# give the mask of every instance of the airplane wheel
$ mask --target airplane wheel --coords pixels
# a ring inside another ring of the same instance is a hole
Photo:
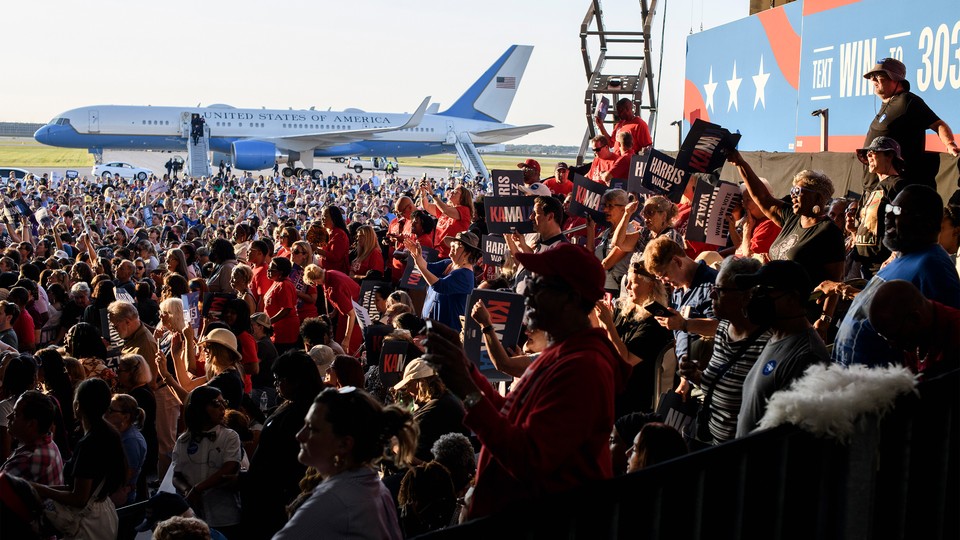
[[[144,172],[139,172],[137,175],[137,179],[143,181],[147,179],[147,174]]]
[[[294,175],[294,169],[290,167],[284,167],[281,172],[284,177],[289,177]]]
[[[363,168],[362,165],[358,165],[360,164],[354,166],[354,171],[358,174],[362,173],[363,172]]]
[[[318,169],[314,169],[311,171],[311,175],[314,180],[321,180],[323,177],[323,172]]]
[[[300,178],[302,175],[304,171],[304,169],[298,167],[294,169],[294,175],[298,178]]]
[[[107,171],[104,171],[101,175],[103,179],[109,179],[113,176]]]

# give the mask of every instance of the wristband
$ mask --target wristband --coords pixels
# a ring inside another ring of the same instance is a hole
[[[490,333],[494,330],[494,327],[491,325],[486,325],[488,326],[484,326],[481,330],[481,332],[485,334]]]

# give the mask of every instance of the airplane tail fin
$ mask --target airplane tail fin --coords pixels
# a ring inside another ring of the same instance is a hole
[[[495,122],[504,122],[510,108],[533,48],[525,45],[513,45],[448,109],[440,113],[440,115]]]

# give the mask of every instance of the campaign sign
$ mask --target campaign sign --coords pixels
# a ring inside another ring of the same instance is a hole
[[[498,197],[525,195],[518,187],[524,184],[522,170],[518,170],[492,170],[491,174],[493,181],[493,195]]]
[[[697,118],[691,127],[680,148],[676,160],[676,166],[689,172],[712,173],[719,175],[729,150],[735,149],[741,136],[739,133],[733,134],[720,126]]]
[[[413,257],[408,257],[404,271],[399,282],[399,288],[410,290],[421,290],[425,289],[429,286],[420,271],[416,267]]]
[[[199,292],[192,292],[181,296],[181,300],[183,305],[185,321],[193,327],[195,333],[199,334],[201,319],[199,307]]]
[[[508,249],[506,242],[502,235],[482,235],[481,245],[483,249],[483,263],[492,266],[502,266],[505,260],[505,256]]]
[[[486,220],[488,232],[498,234],[505,234],[513,232],[524,233],[530,233],[534,232],[532,217],[535,197],[522,195],[505,197],[497,196],[485,197],[484,202]]]
[[[382,346],[386,336],[389,336],[395,329],[390,325],[375,323],[369,326],[362,328],[364,347],[368,361],[376,358],[379,359],[381,355]]]
[[[578,174],[574,174],[572,178],[573,185],[572,198],[569,209],[569,213],[574,216],[586,217],[587,215],[591,216],[597,224],[607,224],[606,218],[602,208],[603,204],[603,194],[609,188],[604,184],[592,181]]]
[[[385,388],[390,388],[400,382],[406,365],[409,352],[410,342],[402,339],[391,339],[383,341],[379,364],[380,378],[381,382]]]
[[[379,312],[376,306],[374,290],[378,287],[382,287],[388,294],[392,289],[391,284],[387,282],[366,279],[361,281],[360,286],[360,292],[359,303],[369,314],[373,320],[377,320],[381,318],[383,314]]]
[[[509,348],[516,345],[520,334],[524,308],[524,300],[522,295],[508,292],[486,289],[475,289],[471,294],[467,304],[467,311],[470,312],[477,301],[481,301],[490,313],[491,321],[498,340],[503,344],[504,348]],[[512,378],[497,370],[490,359],[480,327],[472,317],[468,315],[465,319],[464,332],[464,349],[468,356],[478,367],[483,375],[492,380],[508,380]]]
[[[674,159],[663,153],[650,148],[645,154],[634,155],[631,161],[628,179],[628,191],[636,193],[651,195],[662,195],[675,203],[679,203],[681,199],[689,177],[687,172],[676,166]]]
[[[698,180],[693,201],[693,206],[687,226],[685,239],[720,246],[726,245],[729,235],[729,225],[727,218],[732,208],[740,204],[740,191],[739,186],[726,182],[719,182],[716,186],[704,180]]]

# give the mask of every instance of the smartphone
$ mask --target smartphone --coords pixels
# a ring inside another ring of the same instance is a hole
[[[644,306],[645,310],[655,316],[660,317],[668,317],[672,315],[669,309],[661,304],[655,301],[654,301]]]

